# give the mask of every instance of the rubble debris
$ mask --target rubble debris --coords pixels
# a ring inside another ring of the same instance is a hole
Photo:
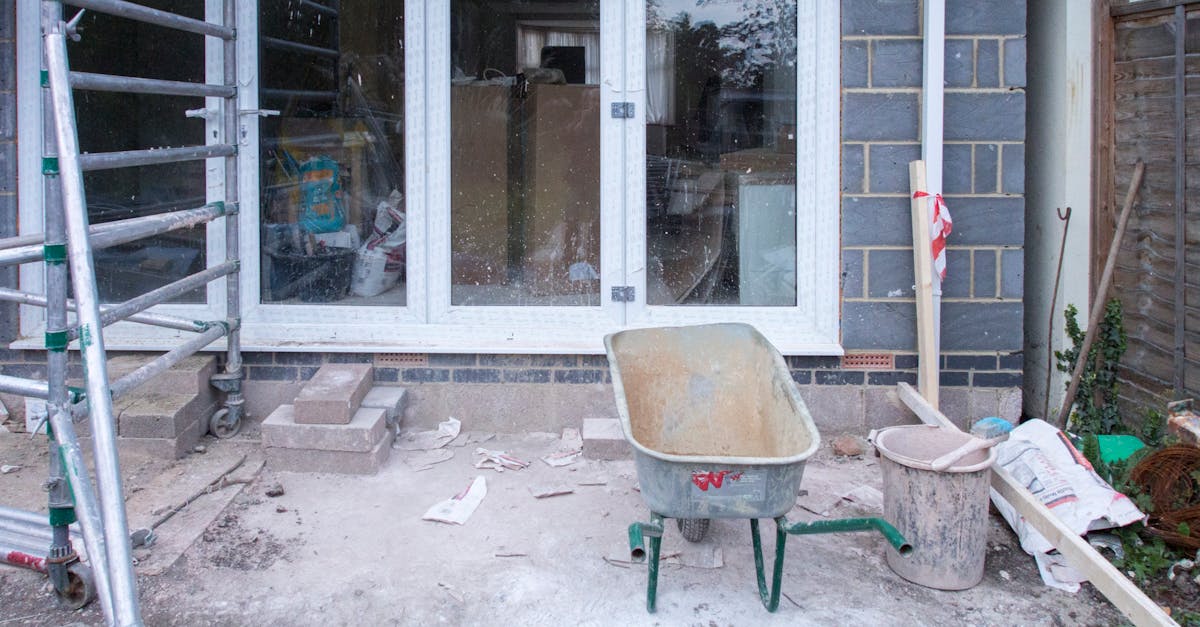
[[[430,450],[444,447],[456,439],[461,434],[461,421],[453,417],[449,417],[446,421],[439,423],[437,430],[404,433],[397,437],[392,448],[403,450]]]
[[[581,486],[603,486],[607,485],[607,479],[602,477],[595,477],[597,478],[592,478],[580,480],[576,482],[576,485]]]
[[[529,491],[535,498],[540,499],[556,496],[570,494],[574,492],[573,488],[561,483],[560,484],[542,485],[533,485],[529,486]]]
[[[883,493],[879,490],[871,486],[865,485],[859,485],[840,496],[842,499],[859,504],[868,509],[882,511],[883,507]]]
[[[443,448],[423,451],[412,451],[403,458],[404,463],[412,468],[413,472],[419,472],[431,469],[435,465],[449,460],[454,457],[454,451]]]
[[[1168,433],[1179,438],[1182,443],[1195,447],[1200,447],[1200,416],[1193,409],[1193,398],[1168,403],[1168,420],[1167,427]],[[0,422],[2,422],[2,416],[0,416]]]
[[[481,448],[476,448],[475,454],[484,456],[474,464],[476,469],[491,469],[502,473],[506,468],[512,470],[517,470],[528,467],[530,463],[507,454],[505,451],[499,451]]]
[[[486,495],[487,491],[485,478],[481,475],[476,477],[465,490],[451,498],[434,505],[421,518],[425,520],[461,525],[467,521]]]
[[[861,439],[853,435],[845,434],[834,438],[831,443],[831,447],[835,456],[846,457],[863,455],[864,451],[864,446]]]
[[[285,513],[289,511],[286,507],[285,507],[281,505],[276,507],[275,511],[278,513]]]
[[[582,448],[571,451],[560,451],[541,457],[542,461],[553,467],[560,467],[569,465],[575,463],[582,455]]]
[[[22,467],[18,465],[0,465],[0,474],[10,474],[19,471]]]
[[[285,495],[285,490],[281,484],[277,483],[269,487],[265,492],[265,496],[273,498]]]
[[[193,449],[193,453],[203,454],[207,452],[206,446],[202,444],[197,444]]]
[[[519,552],[496,552],[493,557],[502,558],[525,557],[529,556],[527,553]]]

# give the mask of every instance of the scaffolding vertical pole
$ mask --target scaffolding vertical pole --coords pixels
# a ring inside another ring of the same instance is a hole
[[[75,130],[73,97],[69,80],[64,26],[61,22],[50,26],[50,31],[44,34],[55,132],[57,142],[71,280],[77,307],[80,349],[82,353],[95,458],[96,477],[116,625],[141,625],[141,620],[132,565],[116,439],[114,413],[108,387],[102,328],[91,248],[82,173],[79,161],[78,139]]]
[[[241,386],[242,362],[240,343],[241,276],[239,230],[240,217],[238,164],[239,138],[239,87],[237,79],[237,36],[222,40],[222,57],[224,84],[234,89],[233,96],[226,98],[223,110],[224,141],[235,148],[235,154],[225,158],[224,184],[226,207],[230,209],[225,218],[225,245],[226,261],[239,264],[237,272],[226,276],[226,313],[228,328],[225,371],[229,385],[225,402],[227,424],[238,425],[242,417],[244,399]],[[236,30],[237,20],[235,0],[223,0],[223,25]]]
[[[65,561],[75,553],[66,530],[73,519],[78,518],[89,553],[89,562],[98,597],[107,623],[114,623],[114,609],[99,507],[92,490],[85,463],[73,426],[70,411],[71,401],[66,384],[68,374],[67,331],[68,325],[67,302],[66,228],[59,176],[58,156],[48,79],[48,65],[43,51],[43,91],[44,266],[47,303],[45,331],[48,391],[47,414],[50,419],[47,429],[52,438],[49,444],[48,501],[51,522],[55,539],[49,548],[50,557],[58,562],[49,564],[48,569],[56,590],[65,590],[68,585]],[[41,24],[45,34],[62,21],[62,5],[57,2],[42,2]]]

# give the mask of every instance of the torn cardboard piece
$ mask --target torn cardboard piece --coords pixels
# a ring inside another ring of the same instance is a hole
[[[431,450],[444,447],[457,438],[461,431],[461,421],[450,416],[446,421],[440,423],[437,430],[405,433],[398,436],[393,444],[394,449],[415,451],[420,450]]]
[[[574,492],[573,488],[565,484],[558,483],[556,484],[537,484],[529,486],[529,491],[535,498],[539,499],[570,494]]]
[[[487,494],[486,479],[482,475],[475,478],[466,490],[451,498],[434,505],[422,516],[423,520],[462,525],[468,520]]]
[[[502,473],[505,469],[516,470],[528,467],[530,463],[507,454],[505,451],[498,451],[481,448],[477,448],[474,454],[484,456],[474,464],[476,469],[491,469]]]
[[[553,467],[563,467],[574,463],[582,456],[583,444],[582,435],[578,429],[565,428],[555,450],[541,458],[544,463]]]

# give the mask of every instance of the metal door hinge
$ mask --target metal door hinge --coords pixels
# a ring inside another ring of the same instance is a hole
[[[633,102],[611,102],[611,118],[634,118],[635,106]]]
[[[612,302],[633,302],[635,299],[635,288],[632,286],[612,286]]]

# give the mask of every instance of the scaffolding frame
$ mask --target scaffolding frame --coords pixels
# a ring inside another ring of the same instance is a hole
[[[222,0],[220,22],[199,20],[121,0],[42,0],[41,9],[43,49],[43,122],[44,233],[0,239],[0,266],[44,262],[45,295],[0,288],[0,300],[46,308],[45,347],[47,354],[46,381],[0,375],[0,390],[46,400],[49,433],[48,516],[0,506],[0,560],[47,573],[61,601],[75,609],[98,597],[109,625],[141,625],[117,447],[113,401],[221,338],[226,338],[225,365],[209,382],[226,395],[223,405],[209,420],[208,430],[219,437],[231,437],[240,428],[244,406],[240,336],[240,259],[238,221],[238,132],[236,33],[236,0]],[[74,27],[86,9],[221,41],[223,78],[216,85],[70,71],[67,54],[67,38],[79,39]],[[220,144],[80,155],[72,90],[221,98]],[[90,226],[82,173],[87,171],[201,160],[224,158],[224,200],[189,209]],[[224,261],[122,303],[100,305],[92,251],[218,220],[224,220]],[[122,320],[196,333],[193,337],[111,384],[108,379],[103,328]],[[192,320],[147,310],[210,282],[224,279],[226,287],[226,318],[214,320]],[[87,416],[95,461],[95,490],[73,425]],[[68,387],[68,348],[76,340],[84,367],[85,389]],[[63,3],[82,9],[70,22],[63,22]],[[74,547],[82,539],[88,563],[81,563]]]

